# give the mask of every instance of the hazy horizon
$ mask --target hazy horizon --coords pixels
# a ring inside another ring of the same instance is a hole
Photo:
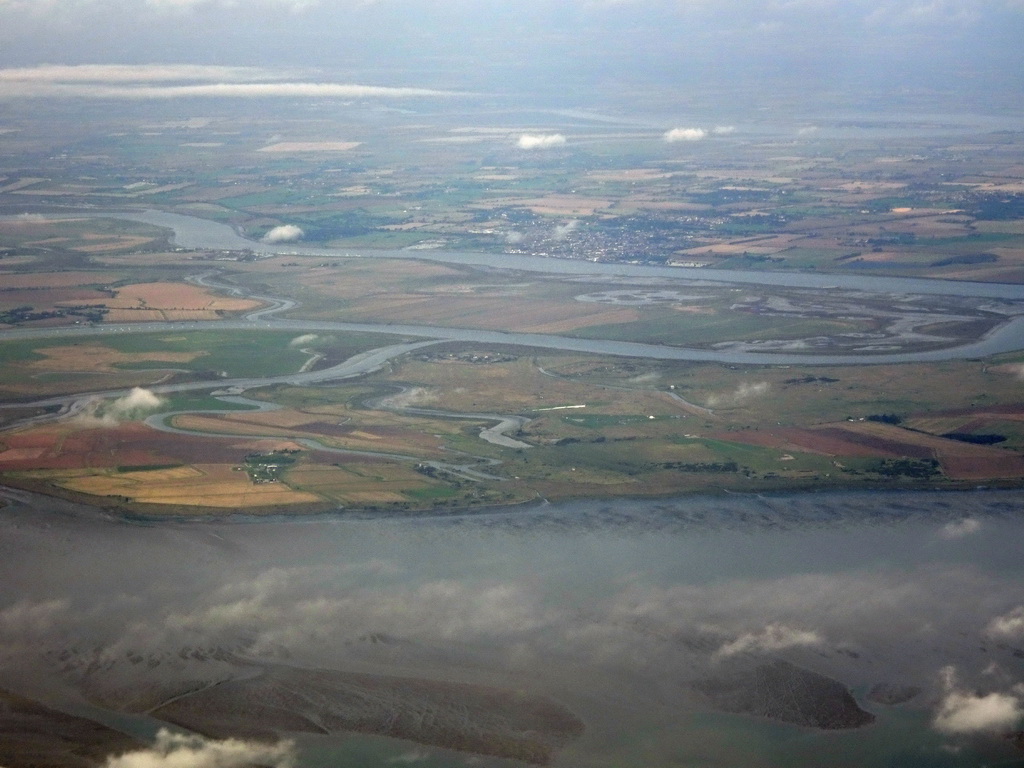
[[[1024,32],[1024,4],[1015,1],[803,0],[763,3],[644,0],[493,2],[459,2],[441,7],[414,0],[399,2],[335,2],[331,0],[263,0],[242,5],[224,0],[96,0],[31,2],[8,0],[0,5],[0,79],[11,69],[58,65],[203,65],[264,68],[262,82],[325,83],[467,91],[532,103],[576,105],[595,104],[616,94],[633,104],[663,100],[706,99],[712,91],[737,112],[762,106],[772,97],[811,107],[821,98],[846,96],[876,110],[929,99],[956,110],[969,103],[995,109],[1016,106],[1024,60],[1018,41]]]

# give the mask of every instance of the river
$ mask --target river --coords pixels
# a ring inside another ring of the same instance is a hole
[[[1024,492],[820,493],[577,502],[427,516],[324,515],[305,518],[128,519],[51,498],[5,489],[0,517],[0,668],[4,689],[149,741],[169,720],[203,733],[285,738],[300,768],[344,766],[522,766],[516,755],[558,766],[743,766],[751,768],[1021,766],[1024,758],[1009,736],[1021,726],[1024,704]],[[372,326],[403,336],[494,341],[651,356],[687,354],[681,350],[514,334]],[[365,325],[283,321],[265,313],[217,327],[367,330]],[[402,344],[376,350],[333,370],[295,376],[356,374],[412,347]],[[144,324],[55,331],[95,334],[203,327],[198,324]],[[10,331],[10,338],[48,334]]]
[[[650,359],[714,362],[751,365],[861,365],[867,363],[933,362],[982,357],[1024,349],[1024,315],[1007,320],[976,341],[962,345],[926,351],[839,355],[704,349],[608,340],[580,339],[549,334],[523,333],[403,324],[373,324],[279,319],[276,314],[294,307],[295,303],[275,297],[253,296],[273,303],[271,308],[253,313],[242,320],[198,322],[115,324],[42,329],[15,329],[0,331],[0,339],[46,338],[191,329],[279,329],[297,332],[374,332],[434,340],[513,345],[556,350]],[[794,272],[753,272],[656,267],[624,264],[607,264],[521,256],[443,251],[371,251],[367,258],[427,259],[442,262],[558,274],[640,277],[670,277],[678,280],[750,283],[806,288],[837,288],[887,294],[922,294],[1024,300],[1024,285],[844,275],[824,275]],[[303,246],[273,246],[242,238],[227,225],[173,213],[150,211],[117,215],[174,230],[174,240],[180,247],[234,250],[247,249],[259,253],[294,253],[340,257],[336,250]],[[288,377],[294,384],[329,380],[333,374],[320,370]],[[351,365],[339,370],[339,377],[353,373]],[[247,295],[240,288],[231,287],[237,295]],[[404,353],[397,347],[390,349],[393,355]]]

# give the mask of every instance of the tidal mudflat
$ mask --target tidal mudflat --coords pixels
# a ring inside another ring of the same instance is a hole
[[[592,501],[429,517],[322,517],[191,522],[117,519],[65,502],[11,491],[0,524],[0,644],[5,688],[0,726],[24,737],[0,748],[0,765],[87,764],[91,758],[150,748],[162,728],[204,737],[160,736],[165,749],[239,739],[267,762],[291,754],[300,765],[476,765],[967,766],[1017,763],[1024,663],[1022,492],[826,494],[694,497],[673,501]]]

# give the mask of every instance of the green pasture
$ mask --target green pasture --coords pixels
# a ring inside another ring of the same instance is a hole
[[[110,333],[92,336],[0,341],[0,361],[9,369],[44,357],[39,351],[49,348],[70,346],[105,347],[125,354],[162,353],[201,353],[190,361],[167,361],[155,360],[120,363],[116,367],[122,370],[131,371],[173,368],[201,372],[217,371],[227,378],[238,378],[282,375],[295,372],[309,359],[309,355],[290,345],[300,333],[294,331],[242,330],[214,330],[192,331],[183,330],[155,333],[124,334]],[[363,351],[394,343],[395,338],[372,334],[333,334],[302,343],[302,348],[313,348],[335,359],[341,360]]]
[[[574,331],[570,335],[585,338],[631,341],[680,346],[705,345],[729,341],[749,341],[765,339],[797,339],[841,333],[859,330],[859,324],[815,318],[791,318],[756,315],[751,313],[725,312],[705,315],[672,313],[665,312],[659,316],[645,318],[635,322],[592,326]]]

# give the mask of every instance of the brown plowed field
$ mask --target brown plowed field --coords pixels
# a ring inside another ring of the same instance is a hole
[[[164,282],[128,285],[118,289],[115,297],[106,301],[107,306],[113,309],[142,308],[169,310],[205,310],[244,311],[257,308],[262,305],[258,301],[221,296],[216,294],[205,288],[185,283]]]
[[[70,271],[65,272],[14,274],[7,273],[3,275],[3,285],[4,289],[37,288],[51,289],[56,288],[79,288],[84,285],[102,285],[123,278],[116,273]]]
[[[808,431],[821,436],[821,441],[811,445],[819,450],[824,445],[843,449],[835,452],[850,456],[877,456],[890,458],[903,457],[922,459],[933,458],[934,453],[931,447],[912,441],[901,439],[902,435],[886,435],[838,427],[827,427]]]
[[[953,455],[941,455],[940,462],[944,473],[952,479],[965,480],[984,480],[1006,478],[1017,478],[1024,477],[1024,457],[1004,451],[998,454],[993,451],[983,456]]]
[[[937,459],[947,477],[956,480],[979,480],[1024,477],[1024,457],[998,447],[977,445],[910,430],[897,426],[873,422],[844,422],[809,429],[783,428],[770,431],[747,430],[740,432],[723,432],[712,434],[714,438],[767,448],[837,456],[869,458],[896,458]],[[999,418],[1008,418],[1004,413]]]

